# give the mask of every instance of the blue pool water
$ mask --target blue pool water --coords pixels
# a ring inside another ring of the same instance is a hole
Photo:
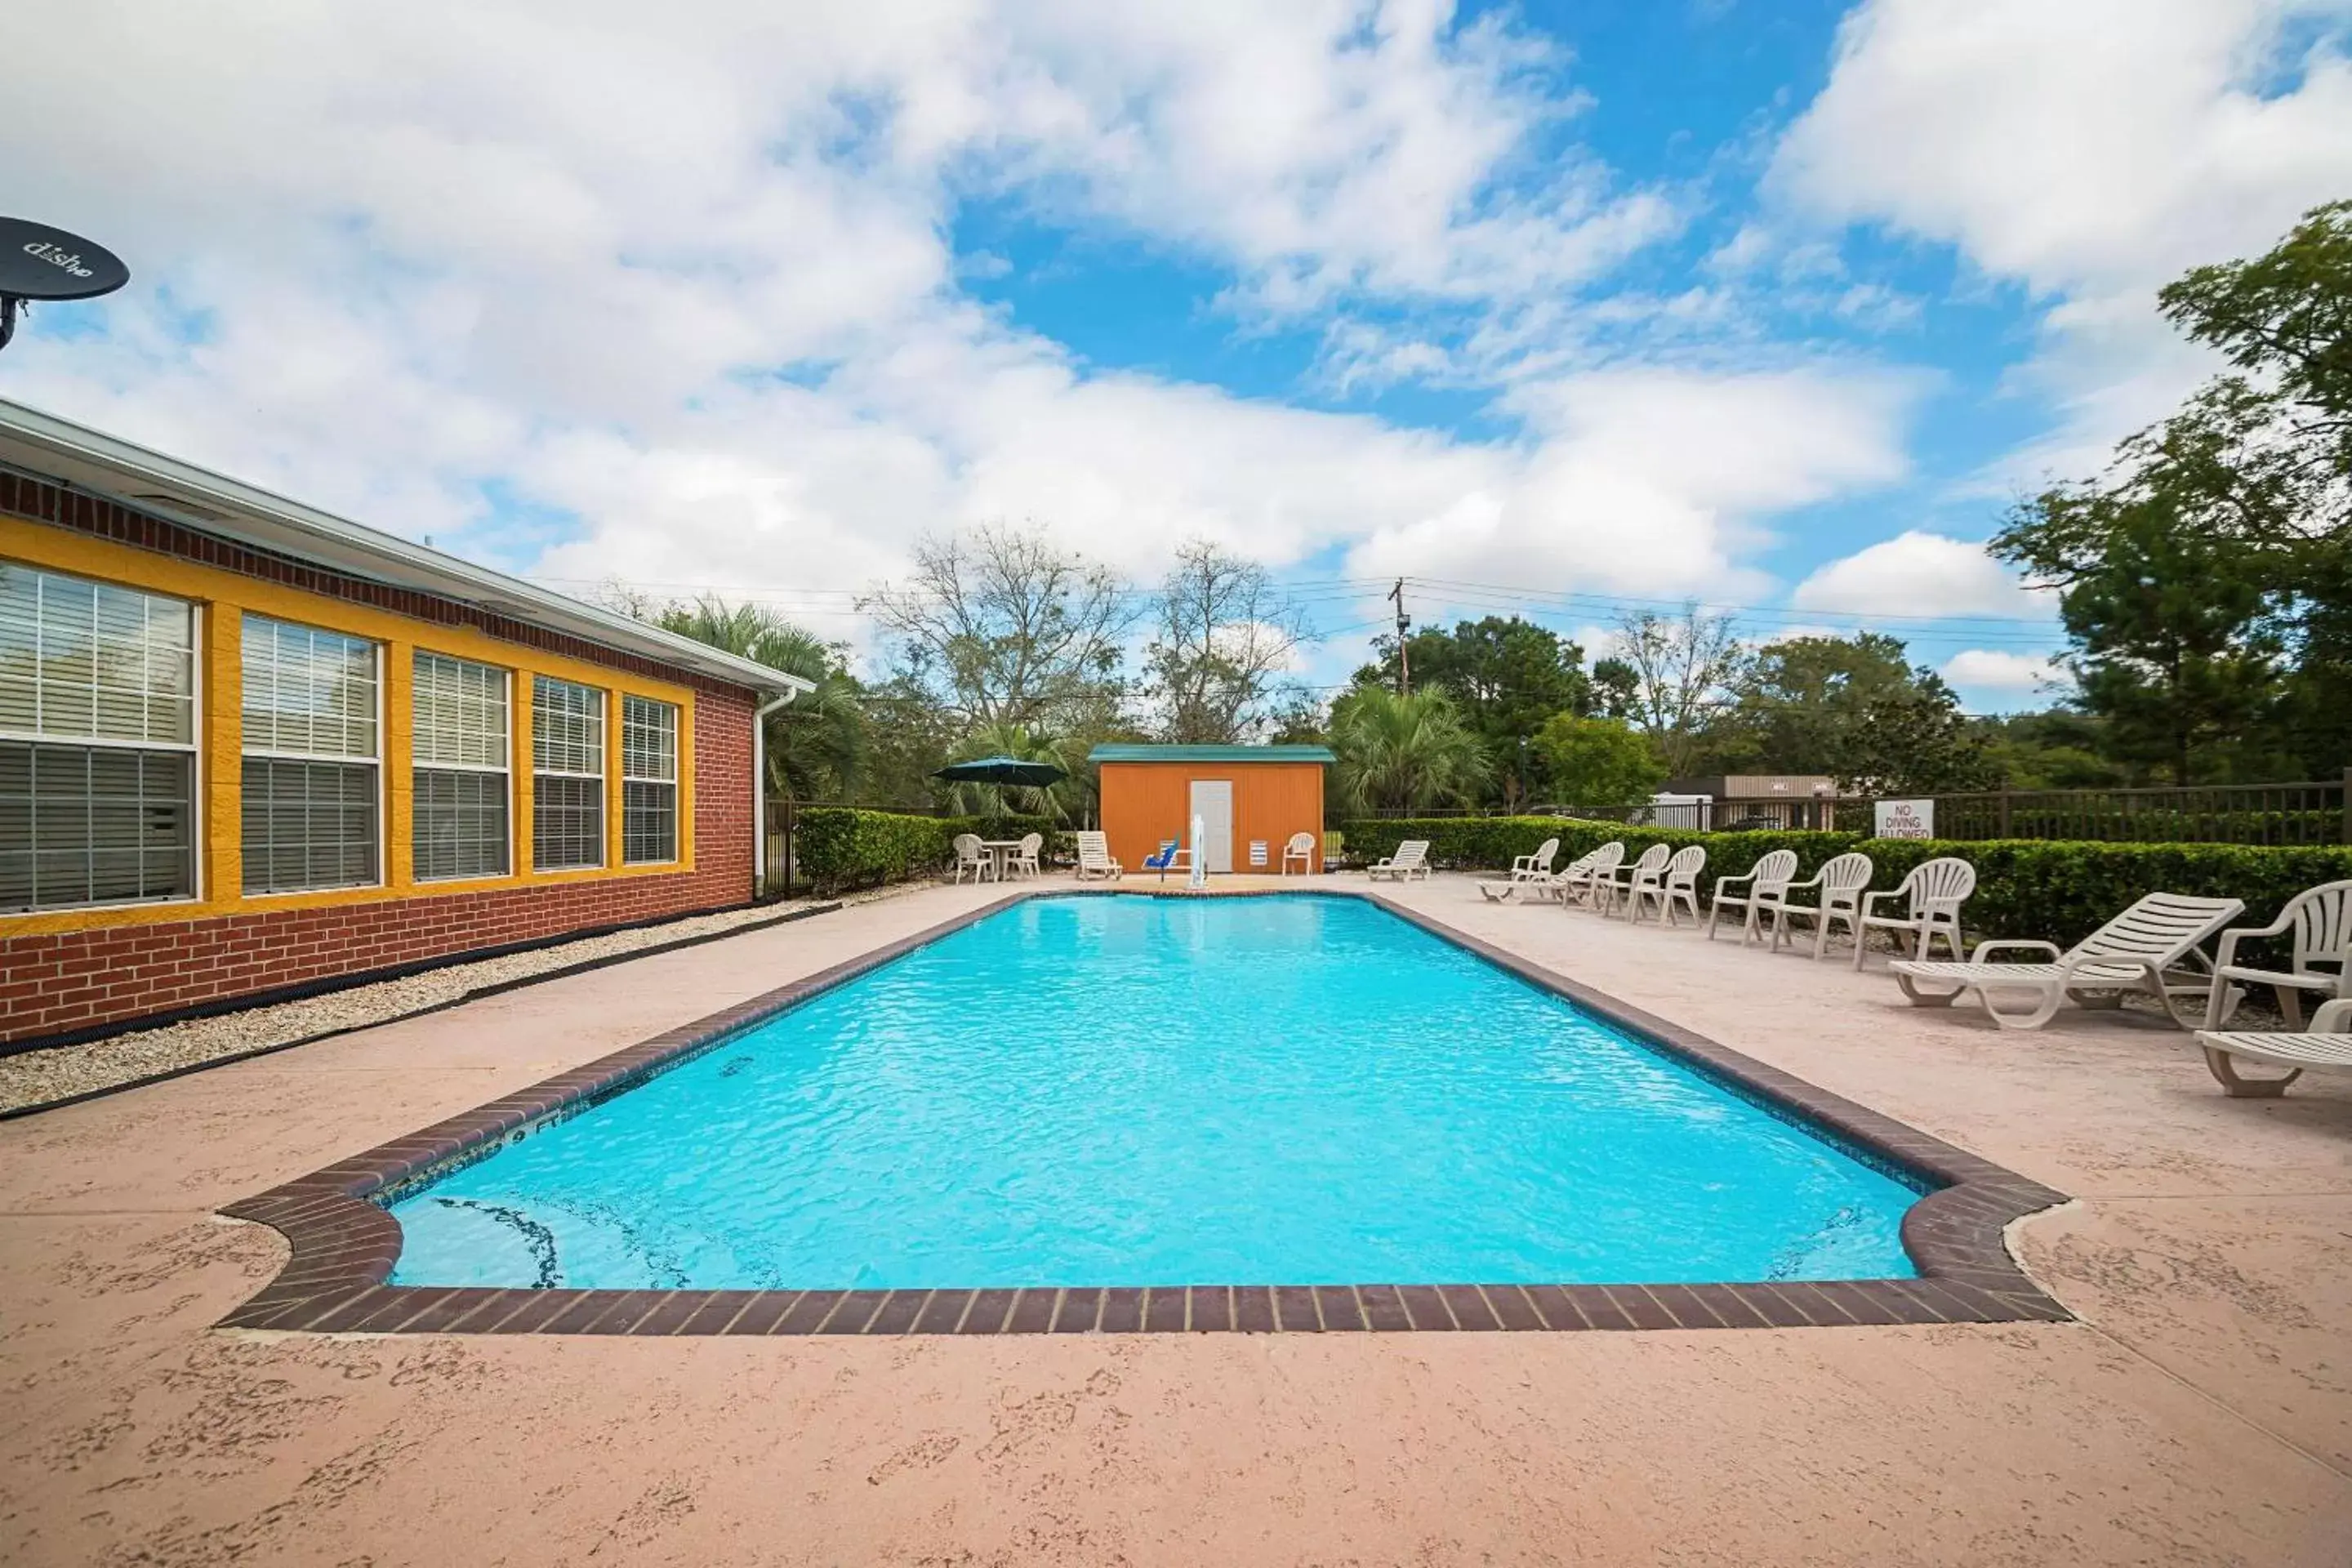
[[[394,1282],[520,1286],[908,1288],[1215,1283],[1654,1282],[1910,1276],[1897,1226],[1917,1192],[1559,1000],[1368,903],[1327,896],[1192,900],[1122,896],[1031,900],[821,995],[616,1098],[408,1194],[393,1206],[407,1237]]]

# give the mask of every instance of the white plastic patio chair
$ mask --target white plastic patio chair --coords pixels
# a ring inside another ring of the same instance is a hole
[[[1432,872],[1426,862],[1429,841],[1407,840],[1401,842],[1393,855],[1383,858],[1370,868],[1367,874],[1373,879],[1391,879],[1406,883],[1416,874],[1427,880]]]
[[[1012,858],[1009,869],[1011,874],[1034,879],[1042,876],[1040,855],[1044,842],[1044,835],[1033,831],[1022,837]]]
[[[971,872],[975,882],[992,879],[994,869],[992,860],[984,851],[982,839],[974,833],[957,834],[951,841],[955,858],[952,880],[960,884],[966,870]]]
[[[1595,879],[1592,886],[1594,908],[1605,916],[1613,914],[1628,892],[1648,876],[1653,878],[1662,872],[1673,852],[1669,846],[1659,842],[1646,847],[1637,860],[1629,866],[1622,866]]]
[[[1580,900],[1592,901],[1597,900],[1602,879],[1612,876],[1624,858],[1627,846],[1622,841],[1610,841],[1577,861],[1554,879],[1553,888],[1564,908]]]
[[[1660,920],[1670,926],[1679,925],[1676,904],[1688,908],[1694,925],[1700,921],[1695,885],[1707,858],[1704,847],[1687,846],[1675,852],[1661,872],[1637,878],[1629,890],[1628,923],[1640,923],[1645,900],[1655,904]]]
[[[1850,934],[1859,941],[1860,901],[1874,872],[1874,861],[1865,854],[1851,852],[1832,858],[1810,880],[1790,883],[1774,912],[1772,950],[1778,952],[1785,937],[1793,947],[1794,939],[1788,930],[1788,921],[1801,917],[1815,922],[1816,934],[1812,956],[1817,962],[1824,955],[1832,928],[1838,921],[1845,921]],[[1816,889],[1817,902],[1808,905],[1790,901],[1788,895],[1806,889]]]
[[[1929,958],[1933,942],[1939,933],[1946,939],[1954,960],[1965,959],[1960,923],[1960,908],[1975,890],[1978,875],[1971,862],[1948,856],[1921,862],[1895,890],[1864,895],[1853,967],[1862,969],[1868,932],[1874,928],[1913,933],[1912,959]],[[1900,915],[1874,913],[1875,905],[1900,903],[1908,911]]]
[[[1106,834],[1099,831],[1078,831],[1075,836],[1078,861],[1076,879],[1081,881],[1095,879],[1118,880],[1123,876],[1123,868],[1108,852]]]
[[[2337,998],[2322,1003],[2315,1013],[2309,1032],[2222,1032],[2200,1030],[2195,1035],[2211,1073],[2232,1098],[2277,1098],[2310,1067],[2352,1068],[2352,998]],[[2291,1068],[2285,1077],[2264,1079],[2247,1079],[2235,1070],[2238,1058]]]
[[[1291,836],[1285,846],[1280,865],[1280,874],[1287,876],[1294,860],[1297,863],[1302,875],[1312,874],[1316,843],[1314,835],[1310,832],[1301,831]]]
[[[2314,886],[2288,902],[2272,924],[2262,928],[2234,928],[2221,933],[2215,961],[2217,984],[2210,998],[2205,1027],[2215,1030],[2225,1022],[2242,993],[2233,983],[2271,986],[2289,1030],[2302,1027],[2302,992],[2310,989],[2336,998],[2352,997],[2352,879]],[[2237,949],[2242,941],[2280,936],[2294,931],[2286,971],[2238,963]]]
[[[1707,939],[1712,940],[1720,916],[1727,905],[1742,910],[1742,946],[1759,937],[1759,913],[1779,904],[1785,897],[1787,887],[1795,876],[1800,861],[1795,850],[1776,848],[1759,859],[1748,874],[1719,878],[1715,884],[1706,927]],[[1742,889],[1735,894],[1728,890],[1735,888]]]
[[[1507,901],[1517,892],[1549,881],[1559,845],[1559,838],[1547,838],[1534,853],[1515,857],[1507,881],[1484,880],[1477,883],[1482,895],[1490,901]]]
[[[2124,992],[2142,991],[2161,1000],[2169,1017],[2182,1028],[2199,1028],[2200,1017],[2181,1012],[2176,995],[2208,996],[2216,981],[2199,945],[2243,910],[2239,900],[2180,896],[2159,892],[2147,895],[2063,953],[2054,944],[2036,940],[1980,942],[1968,962],[1897,961],[1890,967],[1905,994],[1915,1005],[1948,1005],[1970,990],[2001,1028],[2038,1029],[2070,998],[2085,1006],[2120,1007]],[[2036,997],[2030,1013],[2005,1014],[1990,999],[1993,991],[2026,992]],[[1987,962],[1989,952],[2036,949],[2048,952],[2051,961],[2040,963]],[[1922,983],[1953,987],[1942,992],[1921,990]],[[2203,972],[2200,975],[2181,967],[2192,962]]]

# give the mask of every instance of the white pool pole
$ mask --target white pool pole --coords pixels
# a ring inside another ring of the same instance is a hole
[[[1202,850],[1204,826],[1202,817],[1195,814],[1191,819],[1191,852],[1189,858],[1188,887],[1196,889],[1205,887],[1207,875]]]

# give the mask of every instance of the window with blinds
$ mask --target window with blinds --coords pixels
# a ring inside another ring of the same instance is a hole
[[[623,696],[623,833],[625,864],[666,862],[677,859],[677,708],[671,704],[632,695]]]
[[[247,895],[373,885],[381,880],[378,649],[373,643],[325,630],[247,615],[243,621],[243,889]]]
[[[510,863],[509,676],[500,668],[419,650],[413,663],[412,874],[419,880],[504,876]]]
[[[539,870],[573,869],[604,865],[604,692],[597,689],[536,675],[532,691],[533,801],[533,868]]]
[[[192,898],[194,894],[194,611],[182,601],[0,561],[0,912]]]

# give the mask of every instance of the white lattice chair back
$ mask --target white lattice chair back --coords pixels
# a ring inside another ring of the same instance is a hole
[[[2074,955],[2156,957],[2170,953],[2196,933],[2242,907],[2237,900],[2151,892],[2075,946]]]
[[[1549,872],[1552,868],[1559,847],[1559,841],[1556,837],[1546,840],[1540,845],[1532,858],[1532,866],[1538,871]]]
[[[2318,885],[2299,895],[2292,906],[2294,911],[2294,965],[2298,972],[2308,968],[2310,959],[2336,959],[2352,963],[2346,954],[2352,953],[2352,879]]]
[[[1825,864],[1821,870],[1822,900],[1825,906],[1834,900],[1843,903],[1856,901],[1862,890],[1867,887],[1874,872],[1874,865],[1869,856],[1857,852],[1851,852],[1835,857]]]
[[[1622,841],[1610,841],[1593,852],[1587,859],[1587,869],[1595,873],[1605,873],[1612,871],[1624,860],[1626,847]]]
[[[1666,868],[1665,884],[1670,889],[1693,887],[1707,858],[1706,848],[1699,846],[1688,846],[1675,853]]]
[[[1019,844],[1019,850],[1024,858],[1034,858],[1042,848],[1044,842],[1044,837],[1041,833],[1032,832],[1024,836]]]
[[[1644,850],[1633,868],[1637,877],[1645,874],[1655,874],[1664,867],[1672,852],[1665,844],[1653,844]]]
[[[1795,878],[1799,864],[1799,858],[1794,850],[1783,848],[1771,851],[1758,860],[1752,869],[1752,889],[1756,894],[1784,889]]]
[[[982,841],[977,835],[969,833],[956,835],[952,840],[952,847],[959,861],[966,863],[975,862],[980,858]]]
[[[1931,908],[1955,908],[1973,895],[1978,874],[1973,865],[1965,859],[1947,857],[1927,860],[1916,867],[1906,879],[1903,889],[1910,895],[1910,910],[1915,913],[1924,913]]]

